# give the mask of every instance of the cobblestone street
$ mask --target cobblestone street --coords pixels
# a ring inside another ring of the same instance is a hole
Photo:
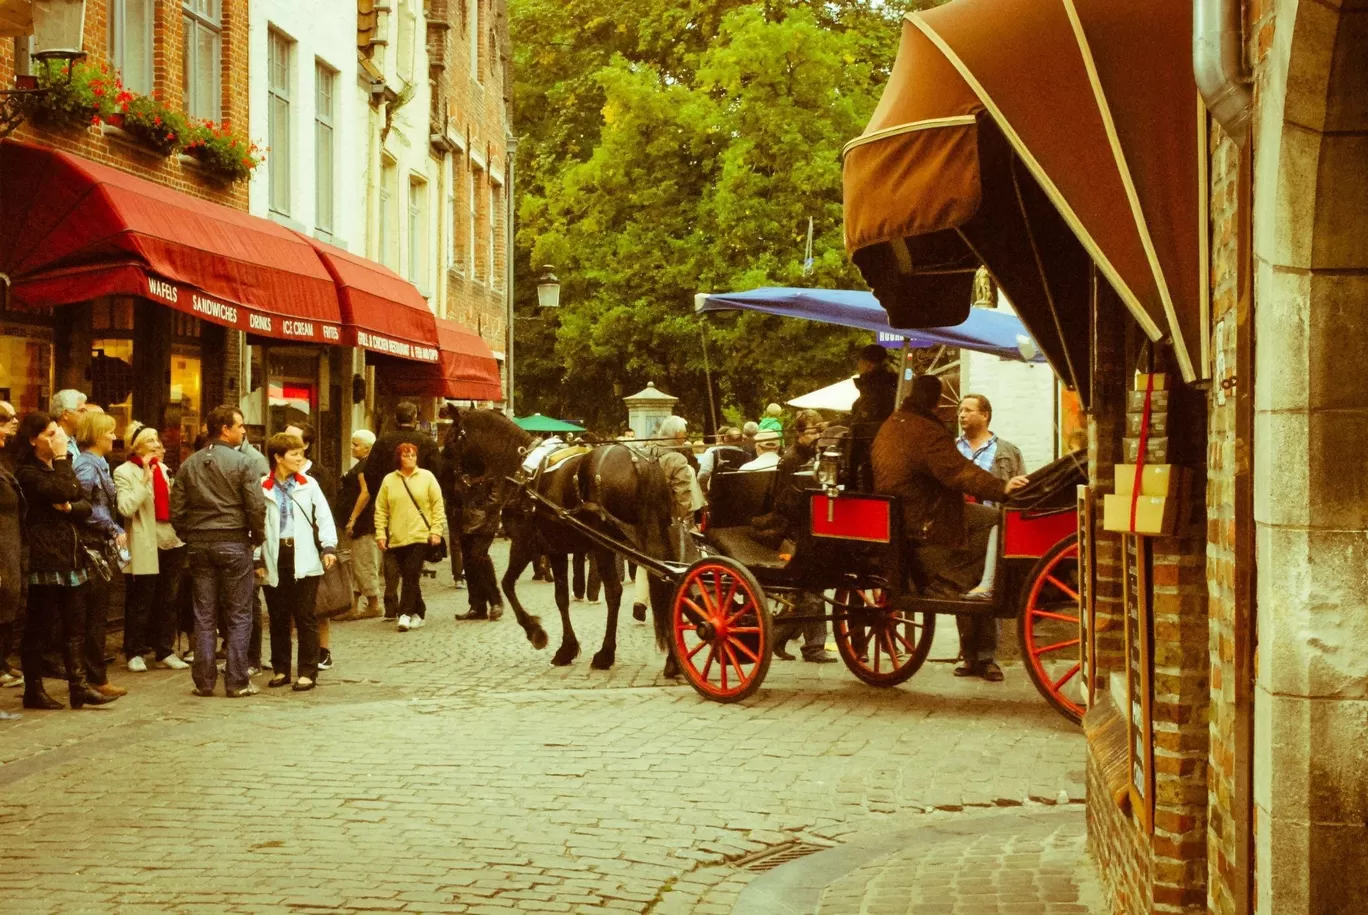
[[[269,690],[243,702],[191,697],[188,672],[112,673],[132,693],[102,710],[36,713],[0,726],[1,907],[8,913],[228,913],[365,911],[746,913],[1089,912],[1095,889],[1083,847],[1083,741],[1080,732],[1050,709],[1015,664],[1002,685],[954,679],[950,664],[933,660],[904,687],[883,691],[862,685],[841,666],[775,662],[762,692],[743,705],[704,702],[688,687],[663,680],[649,629],[623,614],[617,664],[609,673],[588,667],[604,630],[602,605],[572,605],[583,653],[568,669],[548,664],[560,634],[550,585],[525,580],[519,589],[553,638],[547,651],[533,651],[509,615],[497,623],[453,621],[466,602],[445,571],[428,583],[428,625],[407,634],[377,620],[332,625],[333,667],[312,693]],[[931,658],[954,657],[954,626],[946,619]],[[0,707],[18,711],[18,690],[4,690]]]

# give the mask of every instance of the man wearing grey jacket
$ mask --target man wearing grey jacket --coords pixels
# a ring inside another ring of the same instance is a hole
[[[213,409],[206,417],[208,444],[182,463],[172,490],[171,520],[178,536],[187,543],[195,622],[195,654],[192,674],[197,696],[212,696],[217,677],[215,646],[219,605],[224,606],[227,642],[226,693],[231,699],[257,694],[249,679],[247,654],[251,630],[254,587],[253,553],[255,545],[263,542],[265,531],[265,502],[255,462],[238,450],[246,433],[242,411],[227,405]]]

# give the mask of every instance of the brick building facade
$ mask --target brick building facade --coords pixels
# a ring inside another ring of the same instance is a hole
[[[109,297],[38,313],[14,311],[0,297],[0,337],[6,344],[0,359],[9,373],[1,382],[21,409],[46,408],[46,396],[65,386],[91,391],[92,343],[106,345],[112,354],[130,356],[135,378],[129,401],[118,415],[121,428],[130,411],[140,419],[160,417],[164,434],[178,428],[181,439],[192,438],[204,408],[227,400],[241,385],[240,357],[242,333],[177,313],[142,299]],[[247,23],[248,0],[195,0],[186,4],[132,0],[87,0],[84,36],[88,64],[114,68],[118,55],[143,73],[142,94],[154,94],[173,109],[185,110],[187,86],[202,93],[201,111],[227,128],[246,129],[248,113]],[[162,156],[148,151],[109,123],[75,128],[49,128],[29,121],[16,128],[12,139],[58,150],[126,172],[191,197],[246,211],[246,182],[229,183],[207,175],[194,159],[181,155]],[[207,28],[200,48],[215,47],[218,67],[202,66],[187,80],[185,35],[193,14]],[[0,39],[0,86],[14,86],[16,71],[29,71],[27,38]],[[137,26],[147,41],[123,46],[118,37],[138,15],[150,17]]]

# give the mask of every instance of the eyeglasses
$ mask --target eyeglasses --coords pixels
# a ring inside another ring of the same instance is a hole
[[[16,419],[16,417],[12,415],[8,415],[0,414],[0,425],[6,424]]]

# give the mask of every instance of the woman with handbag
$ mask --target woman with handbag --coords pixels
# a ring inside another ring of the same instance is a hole
[[[280,432],[268,440],[265,453],[273,471],[261,481],[266,505],[266,540],[258,549],[257,576],[263,584],[269,618],[271,663],[274,673],[268,687],[282,687],[291,683],[291,623],[299,639],[297,677],[293,685],[294,692],[314,689],[319,669],[318,626],[315,611],[317,588],[325,572],[335,564],[337,538],[332,516],[318,482],[301,472],[305,462],[304,442],[298,436]]]
[[[81,525],[82,538],[92,569],[86,601],[85,632],[85,660],[91,686],[106,696],[123,696],[128,690],[109,683],[106,668],[106,629],[114,568],[122,566],[127,547],[126,533],[118,521],[117,492],[106,457],[114,448],[116,423],[114,417],[102,412],[87,411],[81,415],[77,429],[77,442],[80,452],[73,461],[73,469],[91,506],[91,514]]]
[[[424,626],[426,611],[420,588],[422,568],[425,561],[440,562],[445,558],[445,510],[440,486],[433,472],[418,467],[418,447],[406,442],[397,446],[396,455],[400,468],[384,477],[377,496],[375,515],[376,542],[380,551],[393,553],[401,574],[398,632]]]
[[[185,549],[170,523],[170,500],[171,480],[161,459],[164,452],[157,429],[133,421],[126,430],[128,459],[113,472],[119,514],[129,520],[128,546],[130,559],[126,584],[124,648],[128,671],[145,672],[148,668],[143,656],[151,651],[157,668],[183,670],[190,666],[174,653],[177,580]]]
[[[104,704],[115,699],[92,688],[87,678],[84,653],[86,594],[89,576],[78,526],[90,516],[91,507],[71,466],[65,432],[47,413],[35,412],[23,417],[18,434],[15,474],[27,504],[25,531],[29,548],[28,602],[20,653],[25,671],[24,708],[52,710],[65,707],[45,692],[42,680],[43,656],[51,630],[60,628],[62,654],[72,708]]]

